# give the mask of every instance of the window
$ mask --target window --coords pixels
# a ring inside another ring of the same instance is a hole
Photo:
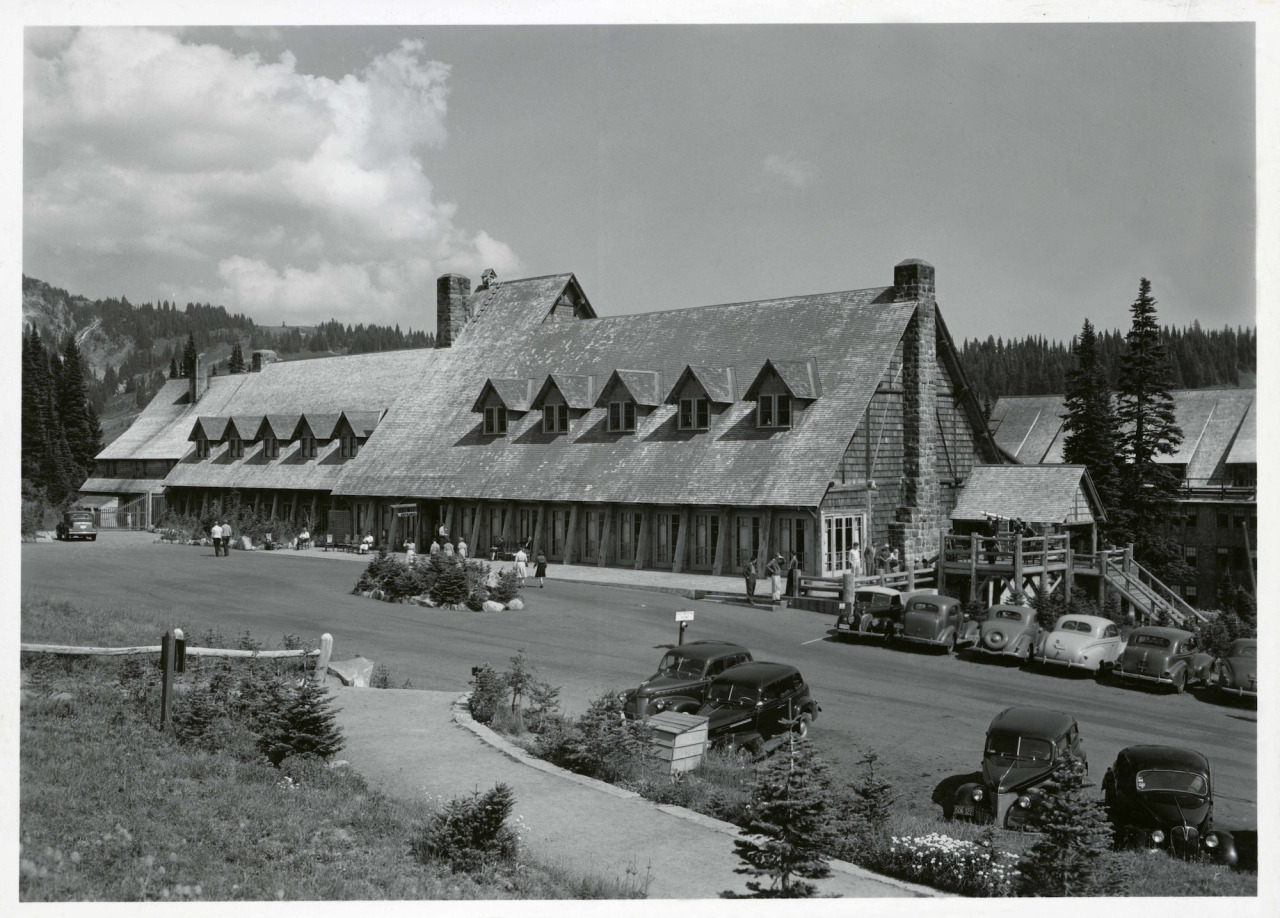
[[[1197,563],[1197,546],[1184,546],[1184,559],[1186,564],[1194,568]]]
[[[232,438],[228,440],[228,456],[231,458],[243,458],[243,441],[237,438]]]
[[[757,427],[762,428],[789,428],[791,424],[791,413],[790,396],[785,394],[761,395],[758,401],[758,408]]]
[[[279,454],[279,441],[275,438],[266,436],[263,440],[263,454],[265,458],[270,459],[278,458]]]
[[[1198,525],[1198,510],[1194,507],[1189,507],[1184,510],[1182,523],[1185,527],[1194,528]]]
[[[544,412],[543,425],[544,432],[554,432],[565,433],[569,432],[569,406],[563,403],[556,405],[552,404],[544,405],[543,412]]]
[[[1229,528],[1229,515],[1227,511],[1223,510],[1219,510],[1217,513],[1217,528],[1222,529]]]
[[[359,449],[359,441],[357,437],[353,436],[343,436],[341,439],[341,456],[344,458],[353,458],[358,455]]]
[[[204,459],[209,458],[210,450],[209,442],[206,438],[202,437],[196,440],[196,452],[197,458]]]
[[[315,458],[317,453],[317,446],[315,437],[305,437],[301,439],[300,454],[303,458]]]
[[[1220,571],[1231,568],[1231,551],[1229,547],[1218,547],[1216,551],[1217,563],[1217,569]]]
[[[491,406],[485,408],[483,432],[487,435],[505,435],[507,431],[507,414],[505,406]]]
[[[1184,597],[1190,605],[1195,605],[1198,595],[1198,589],[1196,585],[1193,584],[1183,585],[1182,590]]]
[[[705,398],[689,398],[680,400],[678,425],[680,429],[707,429],[709,425],[709,400]]]
[[[609,403],[609,430],[615,432],[634,432],[636,423],[636,406],[634,402],[628,401],[615,401]]]

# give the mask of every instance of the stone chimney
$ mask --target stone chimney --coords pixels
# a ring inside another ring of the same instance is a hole
[[[197,354],[193,371],[188,380],[189,394],[189,403],[195,405],[206,391],[208,385],[207,378],[202,375],[201,359],[199,355]]]
[[[915,303],[915,311],[903,336],[903,470],[902,505],[897,508],[895,521],[889,523],[890,541],[904,559],[918,560],[938,551],[942,518],[936,462],[935,430],[937,414],[936,378],[937,374],[934,267],[921,259],[909,259],[894,267],[895,302]]]
[[[469,278],[460,275],[446,274],[437,279],[437,319],[436,348],[451,347],[459,338],[466,324],[467,318],[467,299],[470,293],[471,282]]]
[[[263,355],[259,352],[255,351],[251,356],[251,372],[257,373],[261,372],[263,364]]]

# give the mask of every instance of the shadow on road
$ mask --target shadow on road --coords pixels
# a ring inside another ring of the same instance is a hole
[[[980,771],[948,776],[936,785],[931,796],[931,800],[942,808],[945,819],[951,819],[955,795],[962,785],[972,782],[981,782],[982,775]]]

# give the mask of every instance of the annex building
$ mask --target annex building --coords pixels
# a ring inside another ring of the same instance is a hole
[[[131,427],[101,453],[83,493],[129,495],[163,492],[169,507],[195,513],[231,499],[341,537],[372,532],[379,545],[397,548],[410,538],[422,546],[441,525],[481,556],[494,543],[535,543],[553,562],[732,573],[749,559],[795,550],[808,574],[843,571],[852,545],[892,545],[903,558],[921,561],[937,554],[960,490],[975,465],[1007,462],[986,427],[937,306],[932,265],[912,259],[893,267],[891,286],[614,317],[599,317],[572,273],[500,282],[488,272],[474,291],[466,277],[446,274],[437,281],[437,348],[264,364],[256,373],[168,381]]]
[[[1195,572],[1195,579],[1175,586],[1190,606],[1214,607],[1221,575],[1230,571],[1238,584],[1256,593],[1257,545],[1257,453],[1256,390],[1249,388],[1212,388],[1172,391],[1177,422],[1184,434],[1178,452],[1158,458],[1179,477],[1181,488],[1175,524],[1167,534],[1182,546],[1184,560]],[[1019,463],[1033,465],[1063,463],[1063,396],[1001,397],[995,406],[989,423],[998,446]]]

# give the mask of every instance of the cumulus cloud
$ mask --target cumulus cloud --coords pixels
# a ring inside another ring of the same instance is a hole
[[[519,273],[521,263],[511,248],[484,231],[469,231],[455,224],[456,205],[435,200],[433,185],[423,167],[423,152],[445,144],[449,65],[429,58],[422,41],[408,41],[338,80],[302,73],[287,49],[273,62],[158,29],[95,28],[78,30],[28,29],[25,53],[25,240],[28,264],[70,266],[56,278],[72,277],[97,290],[87,273],[110,272],[108,290],[127,289],[124,277],[146,278],[157,292],[182,301],[188,293],[261,318],[299,321],[357,314],[365,321],[399,321],[426,327],[423,301],[434,297],[432,277],[445,271]]]
[[[793,151],[783,154],[770,154],[762,161],[762,169],[768,175],[796,189],[803,189],[811,185],[818,177],[817,169],[813,164],[800,158]]]

